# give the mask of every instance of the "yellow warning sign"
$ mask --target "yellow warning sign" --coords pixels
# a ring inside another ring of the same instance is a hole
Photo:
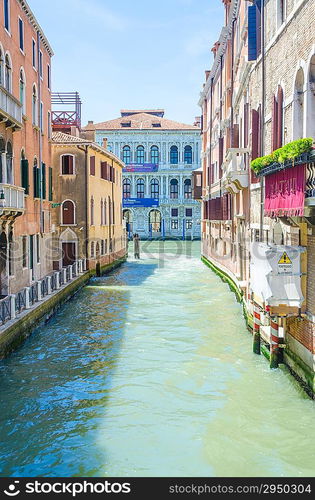
[[[278,264],[283,264],[292,265],[292,261],[291,260],[286,252],[283,252],[283,253],[279,261],[278,260]]]

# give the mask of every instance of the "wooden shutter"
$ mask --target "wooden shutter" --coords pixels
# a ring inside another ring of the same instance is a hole
[[[278,89],[277,108],[277,148],[279,148],[282,146],[283,130],[283,91],[281,87],[279,85]]]
[[[257,58],[257,24],[256,9],[256,5],[252,5],[254,6],[248,6],[248,61],[256,60]]]
[[[251,136],[252,142],[251,148],[252,152],[252,160],[257,158],[258,156],[259,142],[259,114],[256,110],[252,109],[251,115],[252,121],[252,138]]]
[[[46,197],[46,167],[45,163],[42,163],[42,193],[42,198],[45,199]]]
[[[35,165],[33,168],[33,184],[34,198],[39,198],[40,196],[40,174],[39,167],[38,169]]]
[[[222,165],[223,161],[224,145],[224,138],[222,137],[220,138],[219,139],[219,176],[220,180],[222,176]]]
[[[245,104],[244,105],[244,116],[243,120],[244,126],[244,147],[246,148],[248,145],[248,135],[249,129],[248,125],[249,113],[249,104],[247,103]]]
[[[22,186],[25,190],[25,194],[29,194],[29,167],[28,160],[26,159],[22,159],[21,162],[21,184]]]
[[[277,149],[278,149],[278,105],[276,96],[273,97],[272,117],[272,149],[273,151]]]
[[[239,148],[239,126],[238,124],[234,124],[233,127],[233,137],[232,148]]]
[[[90,159],[90,175],[96,176],[95,175],[95,156],[91,156]]]
[[[49,175],[49,201],[52,201],[53,199],[53,171],[52,167],[49,167],[49,171],[48,169]]]

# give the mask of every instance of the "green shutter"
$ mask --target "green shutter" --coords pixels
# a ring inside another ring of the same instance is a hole
[[[53,186],[53,172],[52,167],[49,167],[49,201],[52,201],[53,199],[53,194],[52,190]]]
[[[38,170],[36,166],[34,166],[33,169],[33,188],[34,198],[38,197],[37,189],[38,183],[37,179],[38,175],[37,174],[37,170]]]
[[[22,159],[21,162],[21,184],[22,186],[25,190],[25,194],[29,194],[29,167],[28,160],[26,159]]]
[[[42,163],[42,198],[45,199],[46,199],[46,167],[45,163]]]

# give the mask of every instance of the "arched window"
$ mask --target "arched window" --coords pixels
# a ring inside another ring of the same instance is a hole
[[[104,203],[102,198],[100,203],[101,217],[101,225],[104,225]]]
[[[178,197],[178,181],[176,179],[172,179],[170,182],[170,198],[173,199],[177,199]]]
[[[126,229],[128,233],[131,232],[132,232],[132,226],[133,218],[131,210],[127,210],[129,209],[123,211],[123,219],[125,220],[126,224]]]
[[[113,224],[112,223],[112,205],[110,195],[108,198],[108,207],[109,221],[109,225]]]
[[[138,164],[143,164],[145,160],[145,153],[144,146],[138,146],[136,151],[137,161]]]
[[[69,200],[65,200],[62,204],[62,224],[65,225],[74,225],[75,223],[75,205],[73,201]]]
[[[123,182],[123,198],[126,199],[130,198],[131,196],[131,183],[130,179],[124,179]]]
[[[158,164],[159,162],[159,148],[156,146],[152,146],[151,149],[151,163],[154,164]]]
[[[6,90],[10,92],[12,91],[12,68],[10,59],[8,54],[6,54],[5,61],[5,79],[4,81]]]
[[[188,145],[186,145],[184,149],[184,163],[187,164],[192,164],[192,147]]]
[[[272,149],[275,150],[279,148],[283,145],[283,90],[281,86],[278,86],[277,94],[274,96],[273,100],[272,123]]]
[[[61,171],[62,175],[73,175],[74,173],[74,156],[72,155],[61,155]]]
[[[1,136],[0,139],[0,180],[1,183],[4,182],[5,176],[5,172],[6,166],[3,157],[3,153],[7,152],[6,151],[6,145],[4,140]]]
[[[9,243],[8,247],[9,253],[8,251],[9,269],[9,275],[12,276],[14,275],[14,242],[12,229],[9,233]]]
[[[300,68],[297,73],[295,81],[294,90],[293,115],[293,139],[299,139],[303,137],[304,112],[304,72],[302,68]]]
[[[37,125],[38,121],[38,101],[36,85],[34,83],[32,93],[32,121],[33,125]]]
[[[192,190],[191,179],[186,179],[184,182],[184,198],[189,199],[193,198],[192,197]]]
[[[4,60],[2,48],[0,46],[0,85],[2,85],[3,87],[4,81]]]
[[[13,184],[13,152],[11,143],[8,140],[6,150],[6,161],[7,173],[6,171],[7,177],[7,184]]]
[[[178,164],[179,159],[178,154],[178,150],[177,146],[171,146],[170,151],[170,163],[173,164]]]
[[[162,221],[161,212],[158,210],[151,210],[149,216],[149,223],[150,231],[155,232],[161,232],[161,225]]]
[[[151,198],[158,198],[159,196],[159,181],[157,179],[153,179],[151,182]]]
[[[138,179],[137,184],[137,198],[144,198],[144,190],[145,186],[144,179],[140,178],[142,179]]]
[[[104,222],[104,225],[108,224],[107,223],[107,203],[105,198],[104,201],[104,208],[103,206],[104,212],[103,218]]]
[[[315,53],[311,59],[310,64],[309,71],[308,75],[309,81],[307,92],[307,111],[306,115],[307,119],[306,126],[306,137],[315,137]]]
[[[127,145],[123,147],[123,161],[126,165],[130,164],[131,160],[131,151],[130,146]]]
[[[94,225],[94,199],[95,198],[91,197],[90,204],[90,220],[91,225]]]
[[[95,244],[92,240],[91,245],[91,253],[90,251],[91,255],[91,258],[94,258],[95,256]]]
[[[19,85],[20,101],[22,105],[22,111],[25,116],[26,113],[26,108],[25,89],[25,76],[24,71],[21,67],[20,74]]]

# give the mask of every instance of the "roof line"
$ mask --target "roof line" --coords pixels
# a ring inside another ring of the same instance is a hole
[[[46,37],[43,30],[37,20],[31,9],[26,1],[27,0],[19,0],[19,2],[22,8],[29,19],[33,27],[39,32],[40,38],[48,52],[50,56],[54,56],[53,50]]]

